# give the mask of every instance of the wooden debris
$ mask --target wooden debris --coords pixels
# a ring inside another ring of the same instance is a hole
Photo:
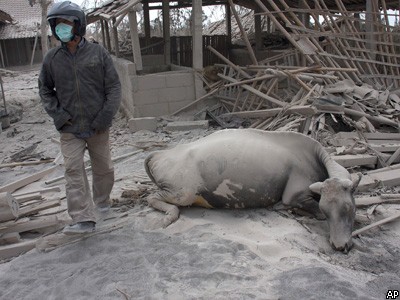
[[[0,260],[8,259],[14,257],[18,256],[31,250],[35,248],[36,242],[36,240],[26,240],[17,243],[8,245],[0,246]]]
[[[370,165],[376,165],[378,161],[377,157],[373,155],[367,154],[358,154],[356,155],[347,155],[333,156],[334,160],[341,165],[346,168],[357,166]]]
[[[55,187],[51,187],[45,188],[37,189],[30,191],[21,192],[17,193],[13,193],[14,198],[15,197],[19,197],[31,194],[41,193],[40,194],[51,192],[60,192],[61,190],[60,186],[53,186]]]
[[[354,237],[367,231],[378,226],[385,224],[394,220],[398,218],[400,218],[400,212],[398,212],[393,215],[384,219],[381,220],[373,223],[360,229],[353,231],[352,236]]]
[[[40,164],[49,163],[53,161],[52,159],[43,159],[45,160],[34,161],[30,161],[18,162],[12,163],[0,164],[0,168],[10,167],[23,166],[32,165],[36,165]]]
[[[9,192],[11,193],[22,187],[27,185],[40,179],[54,171],[57,167],[58,166],[53,166],[49,168],[31,175],[24,178],[8,184],[4,186],[0,187],[0,192]]]
[[[19,205],[15,198],[9,193],[7,192],[3,192],[5,193],[0,193],[0,222],[2,222],[14,219],[19,215]]]
[[[11,232],[9,233],[5,233],[0,235],[0,245],[11,244],[17,243],[21,241],[21,239],[19,233],[15,232]]]
[[[391,203],[400,203],[400,195],[394,195],[397,197],[389,198],[385,198],[384,194],[380,196],[364,197],[357,197],[355,198],[355,202],[357,207],[363,207],[372,205],[376,204]]]
[[[20,209],[18,213],[18,216],[21,217],[35,214],[40,211],[50,208],[58,206],[60,206],[60,199],[54,199],[56,200],[51,200],[43,202],[44,203],[30,205]]]
[[[61,222],[55,214],[51,216],[47,216],[34,218],[24,218],[20,220],[14,222],[0,223],[0,234],[13,233],[17,232],[18,233],[30,231],[34,231],[39,229],[53,226],[57,226],[60,224],[64,224],[64,222]]]
[[[42,199],[42,197],[40,193],[38,191],[37,193],[33,193],[20,196],[15,196],[16,201],[20,204],[29,201],[34,200],[38,200]]]
[[[357,191],[362,192],[379,187],[391,187],[400,185],[400,174],[399,170],[395,169],[396,170],[388,170],[377,172],[371,173],[373,172],[368,172],[362,176],[362,178],[357,188]]]

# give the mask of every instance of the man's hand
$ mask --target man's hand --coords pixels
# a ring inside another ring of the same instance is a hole
[[[97,134],[103,134],[107,132],[108,128],[104,129],[96,129],[95,132]]]

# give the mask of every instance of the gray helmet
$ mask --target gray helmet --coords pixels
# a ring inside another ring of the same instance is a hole
[[[70,1],[65,1],[63,2],[55,3],[48,12],[47,17],[47,21],[49,22],[53,35],[58,39],[59,39],[55,32],[56,20],[57,18],[61,18],[73,22],[77,25],[77,30],[76,34],[82,37],[86,34],[86,24],[87,26],[86,17],[84,11],[80,7],[80,6]]]

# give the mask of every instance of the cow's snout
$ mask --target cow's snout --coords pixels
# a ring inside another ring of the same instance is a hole
[[[335,243],[335,242],[331,240],[330,242],[333,249],[338,251],[342,251],[343,253],[347,254],[353,246],[353,243],[351,237],[347,242],[343,243]]]

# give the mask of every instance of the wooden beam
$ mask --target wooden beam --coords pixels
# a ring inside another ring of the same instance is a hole
[[[357,188],[357,191],[363,192],[373,188],[375,188],[379,186],[391,187],[400,185],[400,174],[399,170],[395,169],[394,170],[390,170],[374,173],[367,174],[362,176],[361,180]]]
[[[37,189],[20,193],[15,193],[11,194],[15,197],[18,197],[31,194],[38,193],[43,194],[41,193],[54,192],[60,192],[61,190],[60,186],[53,186],[55,187],[43,188]]]
[[[2,222],[15,219],[18,216],[19,212],[19,205],[15,198],[9,193],[7,192],[2,192],[4,193],[0,193],[0,222]]]
[[[35,248],[36,242],[36,240],[27,240],[15,244],[0,246],[0,260],[8,259],[14,257],[18,256],[31,250]]]
[[[141,71],[143,70],[142,56],[141,55],[140,44],[138,31],[137,22],[137,18],[136,11],[130,11],[128,14],[130,30],[131,40],[132,45],[133,59],[135,63],[136,67],[136,70]]]
[[[373,155],[367,154],[358,154],[354,155],[344,155],[332,156],[332,157],[335,161],[341,165],[346,168],[357,166],[368,165],[376,165],[378,161],[377,157]]]
[[[261,98],[266,100],[279,106],[283,107],[287,105],[287,103],[281,101],[265,94],[250,86],[245,84],[243,84],[242,87],[247,90],[260,97]],[[230,82],[231,82],[235,83],[239,81],[235,79],[224,75],[222,74],[218,74],[218,76]]]
[[[356,197],[355,200],[356,207],[361,207],[370,206],[375,204],[392,203],[400,203],[400,195],[397,195],[397,198],[386,198],[386,199],[380,196],[364,197]]]
[[[8,184],[4,186],[0,187],[0,192],[9,192],[11,193],[20,188],[38,180],[39,180],[45,176],[53,172],[58,166],[54,166],[34,174]]]
[[[55,214],[50,216],[45,216],[37,218],[32,220],[25,218],[21,220],[15,222],[11,222],[0,224],[0,234],[12,233],[14,232],[18,233],[25,232],[57,225],[61,223],[61,222]]]
[[[193,68],[197,70],[203,70],[203,49],[202,26],[202,0],[198,0],[196,1],[192,1],[192,29],[193,45],[193,49],[192,53],[193,57]]]
[[[314,115],[319,111],[315,107],[309,106],[294,106],[286,108],[278,108],[262,110],[248,111],[236,112],[226,113],[219,116],[222,118],[231,116],[235,116],[243,118],[266,118],[276,116],[282,112],[282,115],[298,114],[304,116],[310,116]]]
[[[21,166],[36,165],[47,163],[49,163],[53,161],[53,159],[46,159],[44,160],[34,161],[18,162],[12,163],[0,164],[0,168],[11,167]]]
[[[37,212],[50,208],[58,206],[61,204],[60,199],[54,199],[56,200],[51,200],[43,202],[44,203],[30,205],[23,208],[19,210],[18,215],[20,217],[36,214]]]
[[[162,0],[162,12],[163,28],[164,48],[164,62],[167,66],[171,64],[171,48],[170,27],[170,14],[169,1],[167,0]]]
[[[119,46],[118,31],[116,26],[114,26],[116,22],[116,18],[112,18],[112,25],[113,23],[112,30],[113,35],[112,33],[114,48],[116,58],[117,57],[119,57]]]

